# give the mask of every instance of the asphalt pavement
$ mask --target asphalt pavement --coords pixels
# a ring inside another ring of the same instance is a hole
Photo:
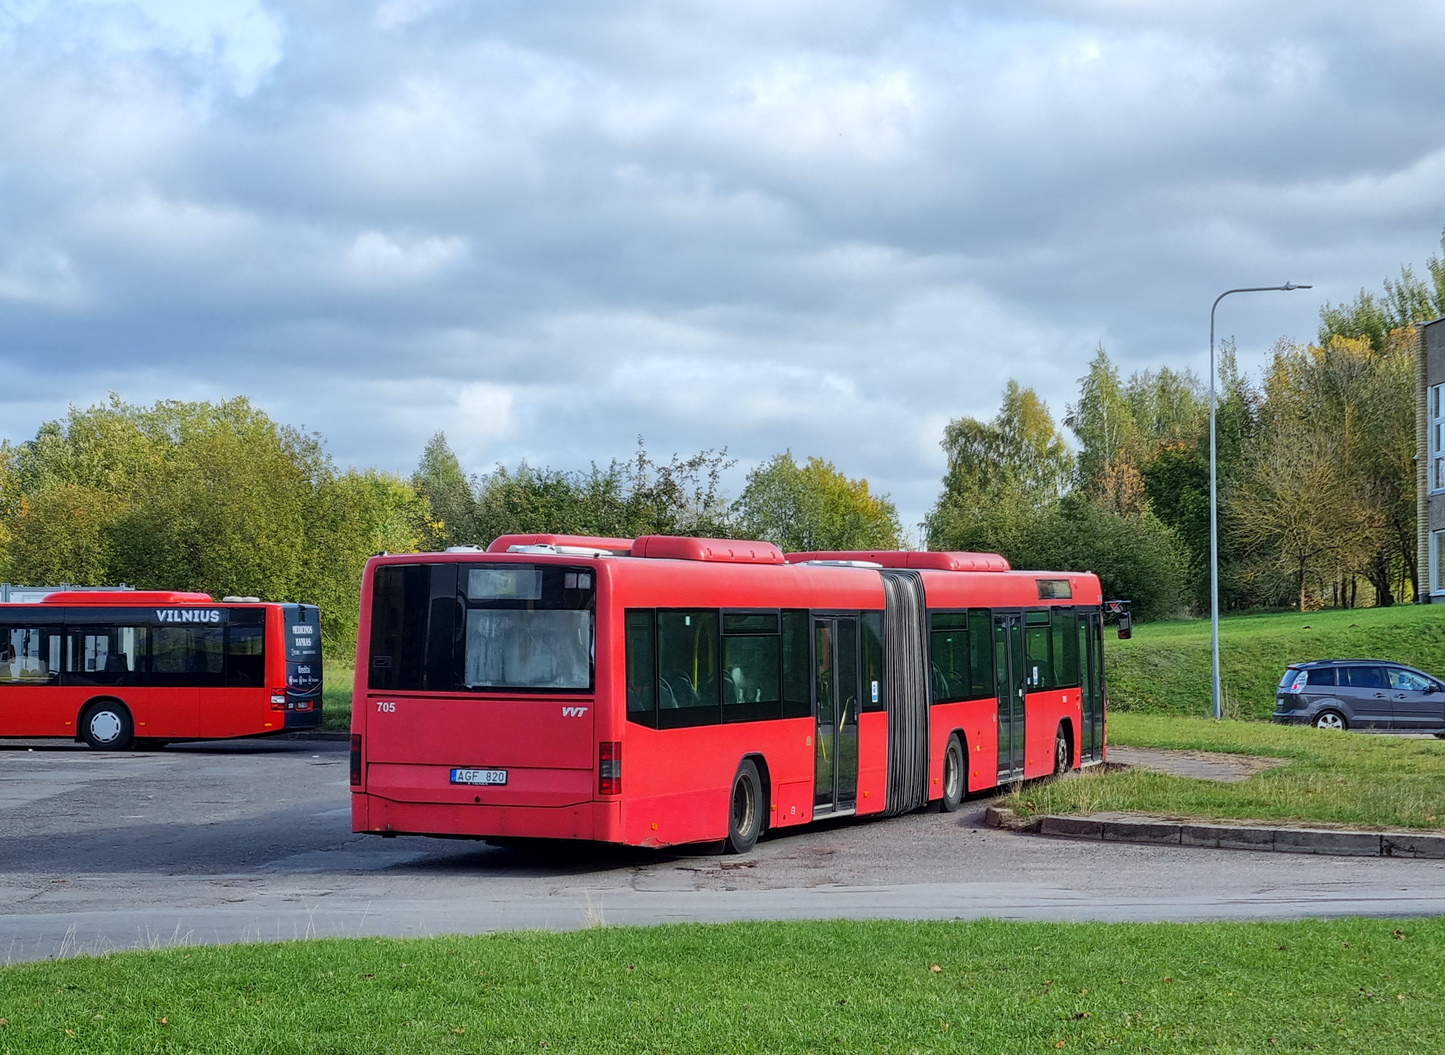
[[[200,943],[369,935],[415,936],[525,928],[752,919],[871,918],[1174,921],[1349,915],[1406,916],[1445,913],[1445,861],[1313,856],[1017,835],[985,826],[986,799],[971,800],[960,812],[823,824],[766,837],[746,857],[726,857],[695,849],[661,853],[582,845],[514,850],[450,840],[364,836],[351,833],[344,741],[244,741],[173,746],[160,752],[97,753],[68,744],[0,745],[0,962]]]

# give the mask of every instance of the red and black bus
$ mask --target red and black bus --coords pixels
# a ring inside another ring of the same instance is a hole
[[[140,743],[156,746],[175,741],[241,737],[315,728],[322,719],[322,665],[319,612],[314,605],[265,603],[253,598],[227,598],[218,603],[209,594],[166,591],[71,591],[54,593],[35,604],[0,604],[0,737],[63,737],[81,740],[93,748],[123,750]]]
[[[904,813],[934,802],[951,811],[970,793],[1103,760],[1105,746],[1100,586],[1090,573],[1014,571],[997,555],[927,552],[784,554],[770,543],[659,536],[624,539],[528,534],[497,538],[489,548],[375,557],[363,580],[352,733],[353,829],[359,832],[494,838],[572,838],[650,847],[713,841],[745,853],[762,831],[836,816]]]

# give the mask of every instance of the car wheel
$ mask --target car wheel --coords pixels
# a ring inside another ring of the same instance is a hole
[[[1333,710],[1325,710],[1317,714],[1312,723],[1316,728],[1332,730],[1345,730],[1349,727],[1346,720],[1340,712]]]
[[[1054,756],[1054,772],[1056,776],[1066,774],[1071,768],[1071,751],[1069,741],[1065,731],[1065,727],[1061,724],[1057,729]]]
[[[943,779],[943,793],[940,805],[941,812],[947,813],[956,811],[964,798],[965,788],[962,747],[958,735],[953,735],[950,739],[945,753]]]
[[[125,705],[112,701],[107,701],[92,706],[84,714],[81,721],[81,737],[90,748],[100,750],[128,750],[134,742],[132,717]]]
[[[734,779],[730,802],[728,835],[725,845],[726,852],[732,854],[746,854],[753,848],[762,830],[763,815],[761,793],[761,783],[756,765],[750,760],[743,760]]]

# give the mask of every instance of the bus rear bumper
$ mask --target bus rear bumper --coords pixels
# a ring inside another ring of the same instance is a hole
[[[401,802],[366,793],[353,795],[353,831],[366,834],[493,838],[537,838],[621,842],[620,804],[616,802],[589,802],[553,807]]]
[[[288,710],[285,715],[284,731],[293,731],[315,729],[321,726],[323,717],[319,703],[313,709],[306,711]]]

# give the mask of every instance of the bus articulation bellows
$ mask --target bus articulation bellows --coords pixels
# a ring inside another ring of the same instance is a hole
[[[512,534],[481,548],[371,558],[363,579],[352,732],[353,829],[358,832],[497,839],[580,839],[639,846],[721,842],[732,852],[747,852],[763,831],[837,816],[903,813],[934,802],[951,812],[969,793],[1102,761],[1105,748],[1100,586],[1090,573],[1013,571],[998,555],[930,552],[783,553],[770,543],[663,536],[626,539]]]
[[[154,746],[174,741],[245,737],[318,727],[322,717],[322,664],[319,611],[314,605],[259,602],[256,598],[224,598],[220,603],[204,592],[128,591],[58,591],[33,604],[0,604],[0,737],[64,737],[83,741],[95,749],[125,750],[139,743]]]

